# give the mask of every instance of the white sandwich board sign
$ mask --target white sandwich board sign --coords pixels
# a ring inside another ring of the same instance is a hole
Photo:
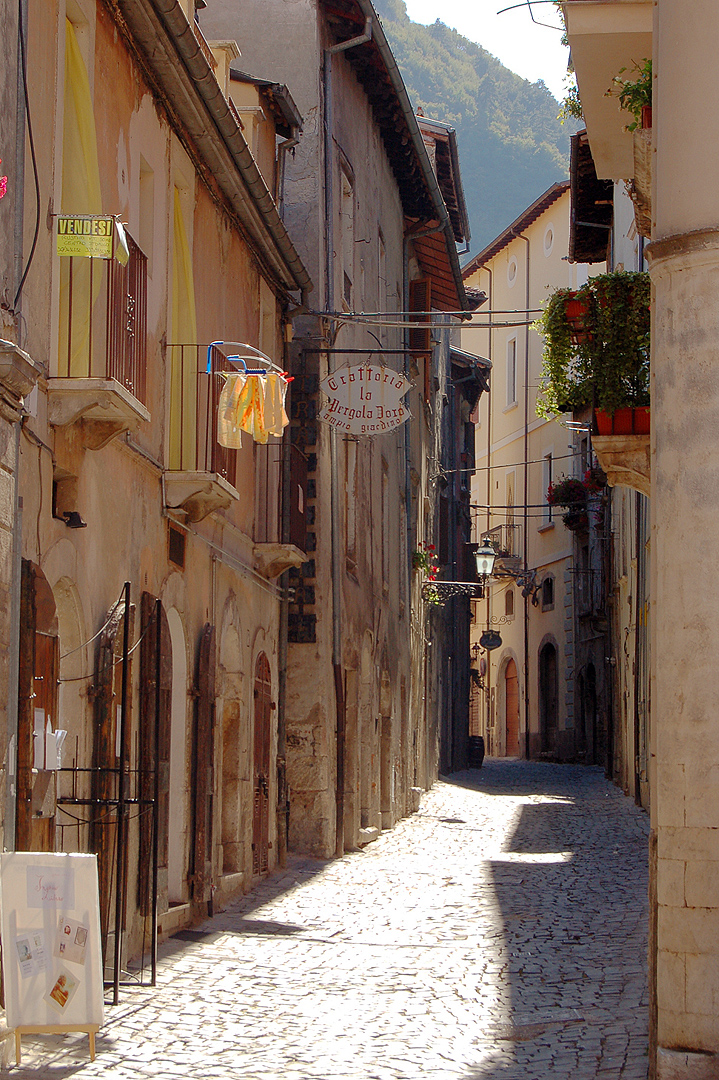
[[[53,1029],[88,1030],[102,1026],[104,1014],[102,957],[101,953],[97,863],[96,855],[41,852],[3,853],[0,859],[0,882],[2,957],[7,1023],[10,1029]]]

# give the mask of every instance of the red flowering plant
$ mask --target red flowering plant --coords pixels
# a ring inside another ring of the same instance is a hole
[[[416,550],[412,554],[412,566],[414,570],[419,570],[423,571],[429,580],[433,581],[437,579],[439,566],[436,554],[435,545],[421,542]]]
[[[604,478],[601,471],[589,468],[586,472],[583,479],[563,476],[555,483],[550,484],[547,493],[547,500],[549,505],[566,507],[568,512],[563,515],[563,523],[572,530],[582,530],[587,528],[589,523],[588,512],[588,499],[599,496],[604,485]]]
[[[7,176],[0,176],[0,199],[6,194],[8,178]],[[2,163],[2,159],[0,159],[0,164]]]

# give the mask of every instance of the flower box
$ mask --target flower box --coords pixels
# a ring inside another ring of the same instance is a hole
[[[650,407],[642,407],[630,408],[617,408],[612,415],[600,409],[595,410],[595,418],[598,435],[647,435],[650,430]]]

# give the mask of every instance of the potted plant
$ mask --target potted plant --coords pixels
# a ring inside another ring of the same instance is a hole
[[[551,295],[535,328],[544,339],[542,384],[537,403],[537,414],[547,418],[590,405],[612,418],[621,409],[635,410],[630,414],[633,432],[639,430],[638,409],[646,411],[649,404],[649,349],[650,345],[649,280],[647,273],[615,272],[592,278],[579,290],[558,289]],[[574,335],[566,307],[569,299],[580,300],[585,308],[580,336]],[[640,422],[646,424],[646,414]]]
[[[562,519],[566,527],[573,531],[581,532],[587,530],[589,525],[589,499],[596,499],[604,487],[604,475],[598,470],[588,469],[583,479],[563,476],[555,483],[550,484],[547,493],[547,497],[549,505],[566,507],[566,511]]]
[[[634,118],[633,123],[626,125],[626,131],[633,132],[638,128],[646,129],[652,127],[652,60],[645,58],[639,63],[635,63],[629,74],[635,78],[621,78],[628,69],[623,67],[612,80],[612,86],[606,91],[607,96],[617,96],[621,109],[631,113]]]

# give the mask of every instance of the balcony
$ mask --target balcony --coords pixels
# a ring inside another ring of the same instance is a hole
[[[43,369],[23,350],[12,342],[0,340],[0,395],[10,419],[14,421],[19,418],[21,406],[26,395],[30,393]]]
[[[503,572],[513,572],[521,568],[522,563],[521,544],[521,524],[502,524],[482,534],[481,539],[482,544],[487,543],[496,551],[496,560],[494,573],[499,575]]]
[[[212,513],[230,507],[239,497],[235,485],[238,451],[221,446],[217,440],[217,414],[222,385],[220,372],[236,370],[218,349],[211,349],[211,371],[206,370],[207,346],[192,344],[167,345],[167,354],[170,371],[170,412],[167,469],[164,474],[164,496],[166,509],[183,512],[187,523],[198,522]]]
[[[60,332],[57,376],[48,379],[48,417],[55,427],[80,426],[84,447],[98,451],[119,434],[136,429],[151,418],[146,406],[147,300],[147,259],[128,234],[129,259],[124,267],[115,259],[67,257],[61,259],[60,310]]]
[[[630,179],[634,171],[634,146],[632,134],[626,131],[628,114],[620,109],[616,96],[605,93],[622,68],[630,69],[644,58],[652,56],[652,31],[653,9],[650,0],[595,1],[571,0],[564,7],[568,38],[590,143],[598,178],[615,180]]]

